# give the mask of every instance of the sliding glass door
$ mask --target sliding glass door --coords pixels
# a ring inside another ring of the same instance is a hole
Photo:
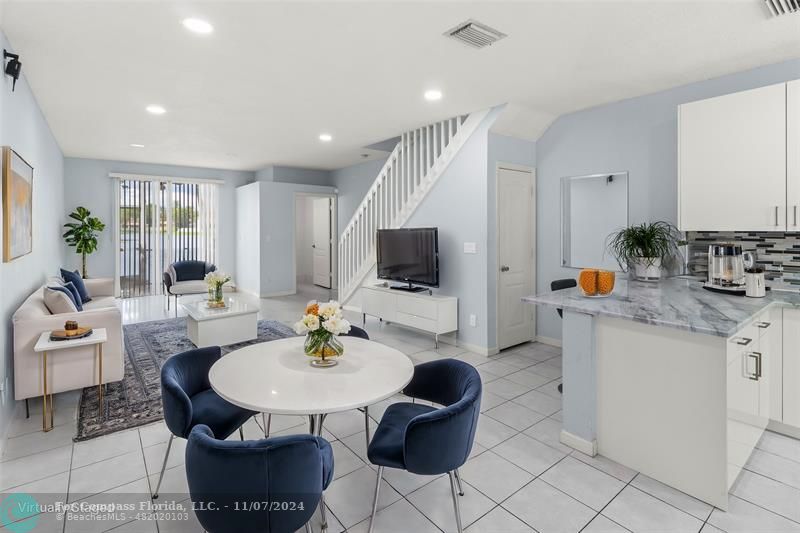
[[[129,177],[120,174],[117,178],[117,238],[119,251],[117,261],[118,294],[122,297],[142,296],[163,293],[162,274],[172,262],[183,260],[200,260],[216,263],[217,244],[218,184],[209,182],[195,182],[179,179],[140,177]]]

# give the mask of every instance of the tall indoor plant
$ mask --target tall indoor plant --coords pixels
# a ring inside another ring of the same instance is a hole
[[[99,218],[91,216],[91,212],[84,207],[77,207],[76,210],[69,214],[69,217],[78,222],[70,222],[63,225],[68,229],[62,236],[68,245],[76,248],[76,253],[81,254],[82,262],[82,277],[87,278],[87,256],[97,250],[99,233],[104,230],[105,225]]]
[[[608,246],[623,270],[632,271],[636,279],[652,281],[660,279],[662,266],[677,254],[680,237],[680,233],[676,227],[667,222],[659,221],[650,223],[644,223],[624,228],[610,236]]]

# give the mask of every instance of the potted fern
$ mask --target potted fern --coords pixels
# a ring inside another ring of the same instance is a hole
[[[678,243],[680,239],[680,233],[677,228],[668,222],[658,221],[650,223],[644,223],[624,228],[609,236],[608,247],[622,269],[632,273],[635,279],[646,281],[658,281],[661,276],[662,266],[678,254]]]
[[[98,240],[98,234],[104,230],[105,225],[99,218],[91,216],[91,212],[84,207],[76,207],[78,208],[67,216],[76,221],[64,224],[64,227],[68,229],[62,236],[68,246],[76,248],[76,253],[81,254],[82,262],[82,269],[81,274],[83,278],[87,278],[87,256],[97,250]]]

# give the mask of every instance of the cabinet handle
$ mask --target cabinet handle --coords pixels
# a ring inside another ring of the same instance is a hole
[[[740,337],[735,340],[736,344],[740,345],[745,346],[749,345],[752,341],[753,339],[745,337]]]
[[[756,327],[763,329],[766,329],[771,326],[771,322],[761,321],[763,322],[759,322],[755,323]]]
[[[799,206],[795,205],[793,207],[793,225],[796,226],[798,225],[797,217],[798,207]]]
[[[755,373],[747,376],[749,380],[758,381],[762,376],[762,352],[748,352],[747,357],[754,358],[756,367]]]
[[[779,226],[779,206],[776,205],[774,209],[775,209],[775,225],[776,227]]]

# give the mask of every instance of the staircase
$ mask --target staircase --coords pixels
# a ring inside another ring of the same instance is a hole
[[[339,241],[338,258],[338,279],[339,299],[344,304],[352,297],[376,265],[375,238],[377,229],[390,229],[403,227],[467,140],[489,113],[489,109],[441,121],[403,134],[366,195],[342,233]]]

